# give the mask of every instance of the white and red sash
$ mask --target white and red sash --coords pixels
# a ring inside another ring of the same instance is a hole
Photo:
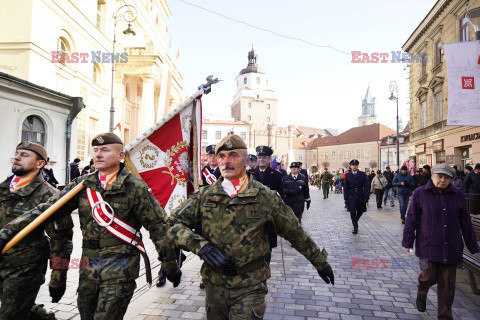
[[[12,193],[15,189],[16,185],[20,182],[20,177],[18,177],[15,175],[12,179],[10,183],[9,188],[10,193]]]
[[[206,166],[203,171],[203,175],[205,176],[206,180],[209,185],[213,184],[217,179],[215,175],[210,172]]]
[[[140,231],[137,230],[121,219],[115,216],[112,208],[111,213],[107,207],[107,205],[111,208],[104,200],[102,196],[99,192],[95,191],[90,188],[86,188],[87,199],[92,210],[92,215],[98,224],[105,227],[107,231],[119,239],[137,248],[141,253],[145,261],[147,280],[151,285],[151,270],[149,276],[150,262],[145,249]]]

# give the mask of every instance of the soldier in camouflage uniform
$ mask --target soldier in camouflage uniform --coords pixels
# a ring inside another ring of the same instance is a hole
[[[221,140],[216,149],[222,177],[210,186],[201,189],[172,214],[168,219],[169,226],[168,237],[182,249],[194,252],[204,260],[201,271],[206,291],[206,310],[208,319],[262,319],[265,311],[266,280],[271,276],[270,269],[264,258],[270,248],[267,233],[267,223],[271,222],[276,232],[286,239],[314,265],[325,282],[334,282],[334,276],[331,268],[327,261],[327,254],[325,250],[321,251],[311,238],[302,228],[292,211],[276,193],[253,179],[250,173],[246,173],[245,161],[246,153],[246,145],[238,135],[230,135]],[[197,234],[192,230],[201,224],[202,234]]]
[[[96,171],[92,174],[74,179],[66,188],[43,204],[28,212],[0,231],[0,239],[6,241],[54,203],[62,196],[82,181],[86,187],[99,192],[107,203],[114,209],[114,215],[137,230],[143,226],[148,230],[159,254],[159,260],[163,262],[161,269],[167,271],[167,278],[177,286],[180,281],[181,272],[177,266],[174,248],[168,241],[166,235],[166,214],[144,181],[134,176],[121,161],[124,156],[122,141],[112,133],[104,133],[94,138],[92,142]],[[122,319],[126,311],[135,289],[135,279],[139,276],[140,262],[140,254],[137,248],[120,240],[96,222],[92,215],[86,188],[67,202],[54,216],[63,216],[78,208],[83,240],[83,245],[78,292],[78,308],[82,320],[103,320]]]
[[[50,220],[25,238],[5,254],[0,263],[0,319],[55,319],[53,313],[49,313],[40,306],[33,306],[40,287],[44,282],[48,259],[63,259],[69,261],[72,250],[73,222],[70,215],[66,215],[54,221]],[[46,163],[47,153],[43,146],[30,142],[22,142],[17,146],[12,168],[14,175],[0,184],[0,226],[3,227],[27,211],[48,200],[57,190],[45,181],[40,171]],[[54,269],[51,274],[51,279],[49,286],[52,302],[58,302],[65,292],[67,269]],[[45,230],[49,237],[51,249],[49,249],[49,242],[45,234]],[[6,242],[1,240],[0,248],[3,248]]]

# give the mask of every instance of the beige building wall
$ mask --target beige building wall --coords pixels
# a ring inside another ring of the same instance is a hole
[[[434,7],[420,24],[403,46],[404,51],[414,54],[426,54],[428,60],[422,65],[421,61],[410,62],[410,146],[414,148],[418,167],[428,164],[430,165],[441,162],[459,165],[463,168],[465,164],[480,162],[480,139],[462,142],[461,137],[475,131],[473,127],[463,127],[447,126],[446,121],[448,113],[448,89],[447,68],[442,43],[459,42],[461,38],[461,22],[467,10],[480,6],[480,0],[460,1],[442,0],[436,3]],[[468,35],[468,40],[475,40],[473,26],[467,21]],[[440,52],[436,51],[438,42],[439,46]]]
[[[126,4],[133,5],[137,10],[137,20],[131,25],[137,35],[130,39],[122,33],[128,25],[119,18],[116,30],[117,40],[116,53],[128,53],[128,61],[117,62],[114,86],[115,112],[114,124],[119,124],[115,132],[128,143],[159,119],[173,107],[180,103],[183,95],[182,78],[176,67],[175,54],[168,50],[166,44],[167,34],[167,18],[172,15],[165,0],[117,0],[80,1],[18,0],[16,1],[2,1],[0,15],[3,30],[0,34],[0,71],[72,96],[83,96],[86,107],[78,116],[78,140],[72,144],[72,157],[80,157],[86,165],[90,159],[90,139],[98,133],[109,130],[112,64],[108,61],[92,62],[92,52],[112,53],[114,28],[113,14],[117,9]],[[71,53],[88,54],[84,62],[73,63],[68,61],[52,63],[52,51],[63,51],[71,57]]]

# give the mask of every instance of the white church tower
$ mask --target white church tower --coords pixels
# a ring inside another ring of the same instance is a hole
[[[263,70],[258,67],[257,56],[252,44],[252,50],[248,52],[248,64],[246,68],[242,69],[236,79],[236,93],[233,98],[233,102],[231,106],[231,114],[235,121],[244,121],[251,124],[251,130],[264,130],[269,127],[272,128],[276,127],[277,121],[277,100],[275,97],[275,93],[271,88],[271,82],[270,78]]]
[[[362,101],[362,114],[358,119],[358,126],[364,126],[373,124],[377,122],[376,116],[375,113],[375,97],[373,97],[370,88],[370,86],[368,86],[366,94],[363,100]]]

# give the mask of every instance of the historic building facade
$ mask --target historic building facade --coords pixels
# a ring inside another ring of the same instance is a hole
[[[457,165],[463,169],[466,165],[480,162],[480,129],[472,127],[447,126],[446,122],[448,110],[448,89],[447,68],[444,53],[443,43],[466,41],[470,41],[475,39],[473,26],[465,19],[465,14],[468,10],[480,6],[480,0],[461,0],[457,1],[447,0],[439,0],[406,41],[402,48],[406,52],[424,57],[425,58],[410,62],[410,144],[414,150],[418,168],[426,164],[431,165],[444,162],[451,165]],[[468,117],[468,113],[463,116]]]
[[[36,1],[5,1],[1,8],[7,13],[3,22],[7,28],[0,34],[0,54],[2,58],[0,71],[71,96],[83,97],[86,106],[76,119],[76,140],[72,142],[71,156],[80,158],[87,165],[91,152],[90,141],[96,134],[109,130],[112,76],[112,55],[114,32],[116,36],[116,70],[113,87],[115,132],[127,143],[133,140],[175,106],[181,102],[183,94],[182,78],[176,67],[176,59],[167,47],[167,19],[171,13],[165,0],[139,0],[55,1],[40,0]],[[132,5],[137,19],[131,23],[131,28],[136,34],[133,38],[122,33],[129,25],[120,17],[129,10],[125,5]],[[114,13],[118,14],[116,29],[112,17]],[[63,129],[64,123],[53,125]],[[47,120],[39,116],[45,126]],[[46,135],[47,141],[53,137]]]

